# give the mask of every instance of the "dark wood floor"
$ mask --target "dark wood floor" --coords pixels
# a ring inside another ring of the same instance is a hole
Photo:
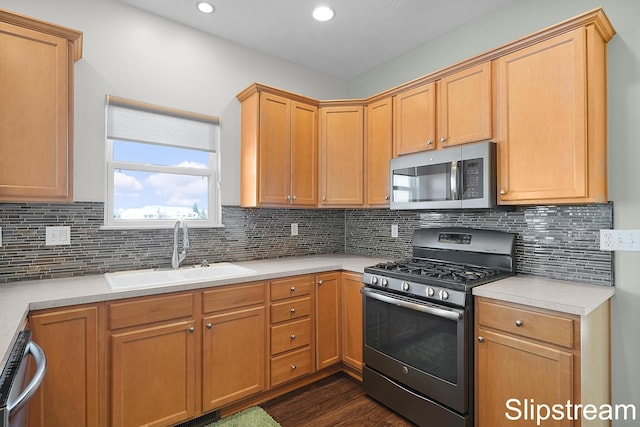
[[[410,427],[415,425],[365,395],[361,383],[344,374],[337,374],[330,377],[265,403],[261,407],[283,427],[301,427],[372,426],[380,427],[387,426]]]

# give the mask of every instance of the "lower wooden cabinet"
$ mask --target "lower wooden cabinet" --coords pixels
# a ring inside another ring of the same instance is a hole
[[[332,272],[323,274],[316,275],[316,317],[315,321],[316,329],[316,368],[319,370],[334,364],[340,362],[341,358],[340,301],[340,272]]]
[[[275,280],[270,283],[270,294],[271,298],[270,311],[271,315],[270,334],[270,385],[273,387],[309,374],[314,371],[313,362],[312,344],[313,338],[313,314],[312,307],[314,278],[311,274]]]
[[[29,420],[31,426],[101,426],[101,410],[106,404],[104,397],[99,390],[99,360],[103,333],[99,321],[103,305],[67,307],[67,308],[31,313],[29,321],[33,339],[43,350],[47,358],[47,371],[43,382],[29,404]]]
[[[208,412],[222,407],[228,404],[264,390],[266,386],[265,362],[266,358],[265,310],[264,305],[242,308],[203,317],[203,412]],[[242,287],[237,287],[235,292],[242,293]],[[264,283],[260,285],[264,290]]]
[[[342,326],[341,334],[342,338],[342,361],[346,364],[360,372],[362,371],[363,355],[363,325],[362,296],[360,291],[363,285],[361,274],[343,272],[341,275],[341,304]]]
[[[139,298],[107,304],[107,316],[109,324],[109,376],[111,393],[110,410],[110,426],[164,426],[174,424],[196,416],[195,394],[196,390],[196,354],[197,348],[196,323],[193,316],[195,296],[192,292]]]
[[[111,339],[111,413],[113,426],[164,426],[177,423],[195,416],[195,384],[196,374],[195,357],[196,347],[195,324],[193,320],[185,320],[114,334]]]
[[[531,407],[537,405],[561,405],[566,415],[565,404],[592,404],[597,407],[610,402],[609,350],[609,304],[605,303],[587,316],[577,316],[476,297],[475,396],[476,427],[509,425],[514,427],[536,425],[536,414],[531,412]],[[569,416],[546,419],[543,425],[568,427],[609,425],[604,421],[575,420],[573,414]]]

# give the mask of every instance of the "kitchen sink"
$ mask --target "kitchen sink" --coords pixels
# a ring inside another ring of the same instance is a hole
[[[246,276],[257,274],[254,270],[226,262],[222,262],[203,266],[186,267],[178,269],[151,269],[109,273],[104,274],[106,280],[112,290],[158,287],[182,284],[202,282],[222,279]]]

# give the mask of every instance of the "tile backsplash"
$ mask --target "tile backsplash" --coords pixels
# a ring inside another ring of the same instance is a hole
[[[457,226],[500,230],[516,233],[516,270],[521,273],[608,286],[613,284],[612,253],[599,251],[599,229],[612,228],[613,219],[612,204],[603,205],[518,207],[514,210],[434,211],[391,211],[387,209],[248,209],[226,205],[222,210],[224,228],[190,228],[191,249],[183,265],[199,263],[205,258],[208,262],[237,261],[292,256],[343,252],[396,259],[410,256],[412,232],[419,227]],[[169,266],[173,242],[173,229],[147,230],[101,229],[103,222],[103,204],[95,202],[77,202],[68,204],[0,203],[0,225],[3,235],[0,251],[0,283],[21,280],[68,277],[139,268]],[[71,246],[45,246],[45,226],[71,226]],[[290,236],[291,223],[298,223],[299,236]],[[391,238],[391,224],[398,224],[398,238]]]

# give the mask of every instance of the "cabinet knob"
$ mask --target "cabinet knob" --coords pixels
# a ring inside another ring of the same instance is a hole
[[[446,142],[446,138],[445,137],[441,137],[440,140],[440,142],[444,142],[442,143]]]
[[[195,330],[196,329],[192,326],[188,328],[188,331],[191,333],[193,333]]]
[[[433,141],[432,140],[428,140],[427,143],[427,145],[433,145]]]
[[[291,365],[291,370],[294,370],[298,367],[294,364]]]
[[[477,337],[478,342],[483,343],[485,340],[486,339],[482,336],[478,336],[478,339]]]
[[[296,339],[296,335],[295,334],[291,334],[290,337],[291,340],[295,340]]]
[[[322,285],[323,284],[323,280],[318,280],[317,283],[318,285]]]
[[[292,201],[296,201],[297,200],[297,196],[294,195],[292,199],[294,200]]]
[[[500,193],[501,195],[505,195],[506,193],[507,192],[503,189],[499,191],[501,192]]]
[[[296,288],[293,286],[291,287],[290,288],[290,292],[295,292]]]
[[[385,195],[385,200],[389,200],[390,198],[390,197],[388,194],[386,197]]]
[[[296,313],[296,309],[295,308],[291,308],[290,311],[290,313],[294,314]]]
[[[212,323],[207,323],[206,325],[207,329],[212,329]]]
[[[326,196],[323,196],[322,199],[322,201],[326,201]]]
[[[520,320],[516,320],[515,323],[515,324],[517,327],[521,327],[525,324]]]

